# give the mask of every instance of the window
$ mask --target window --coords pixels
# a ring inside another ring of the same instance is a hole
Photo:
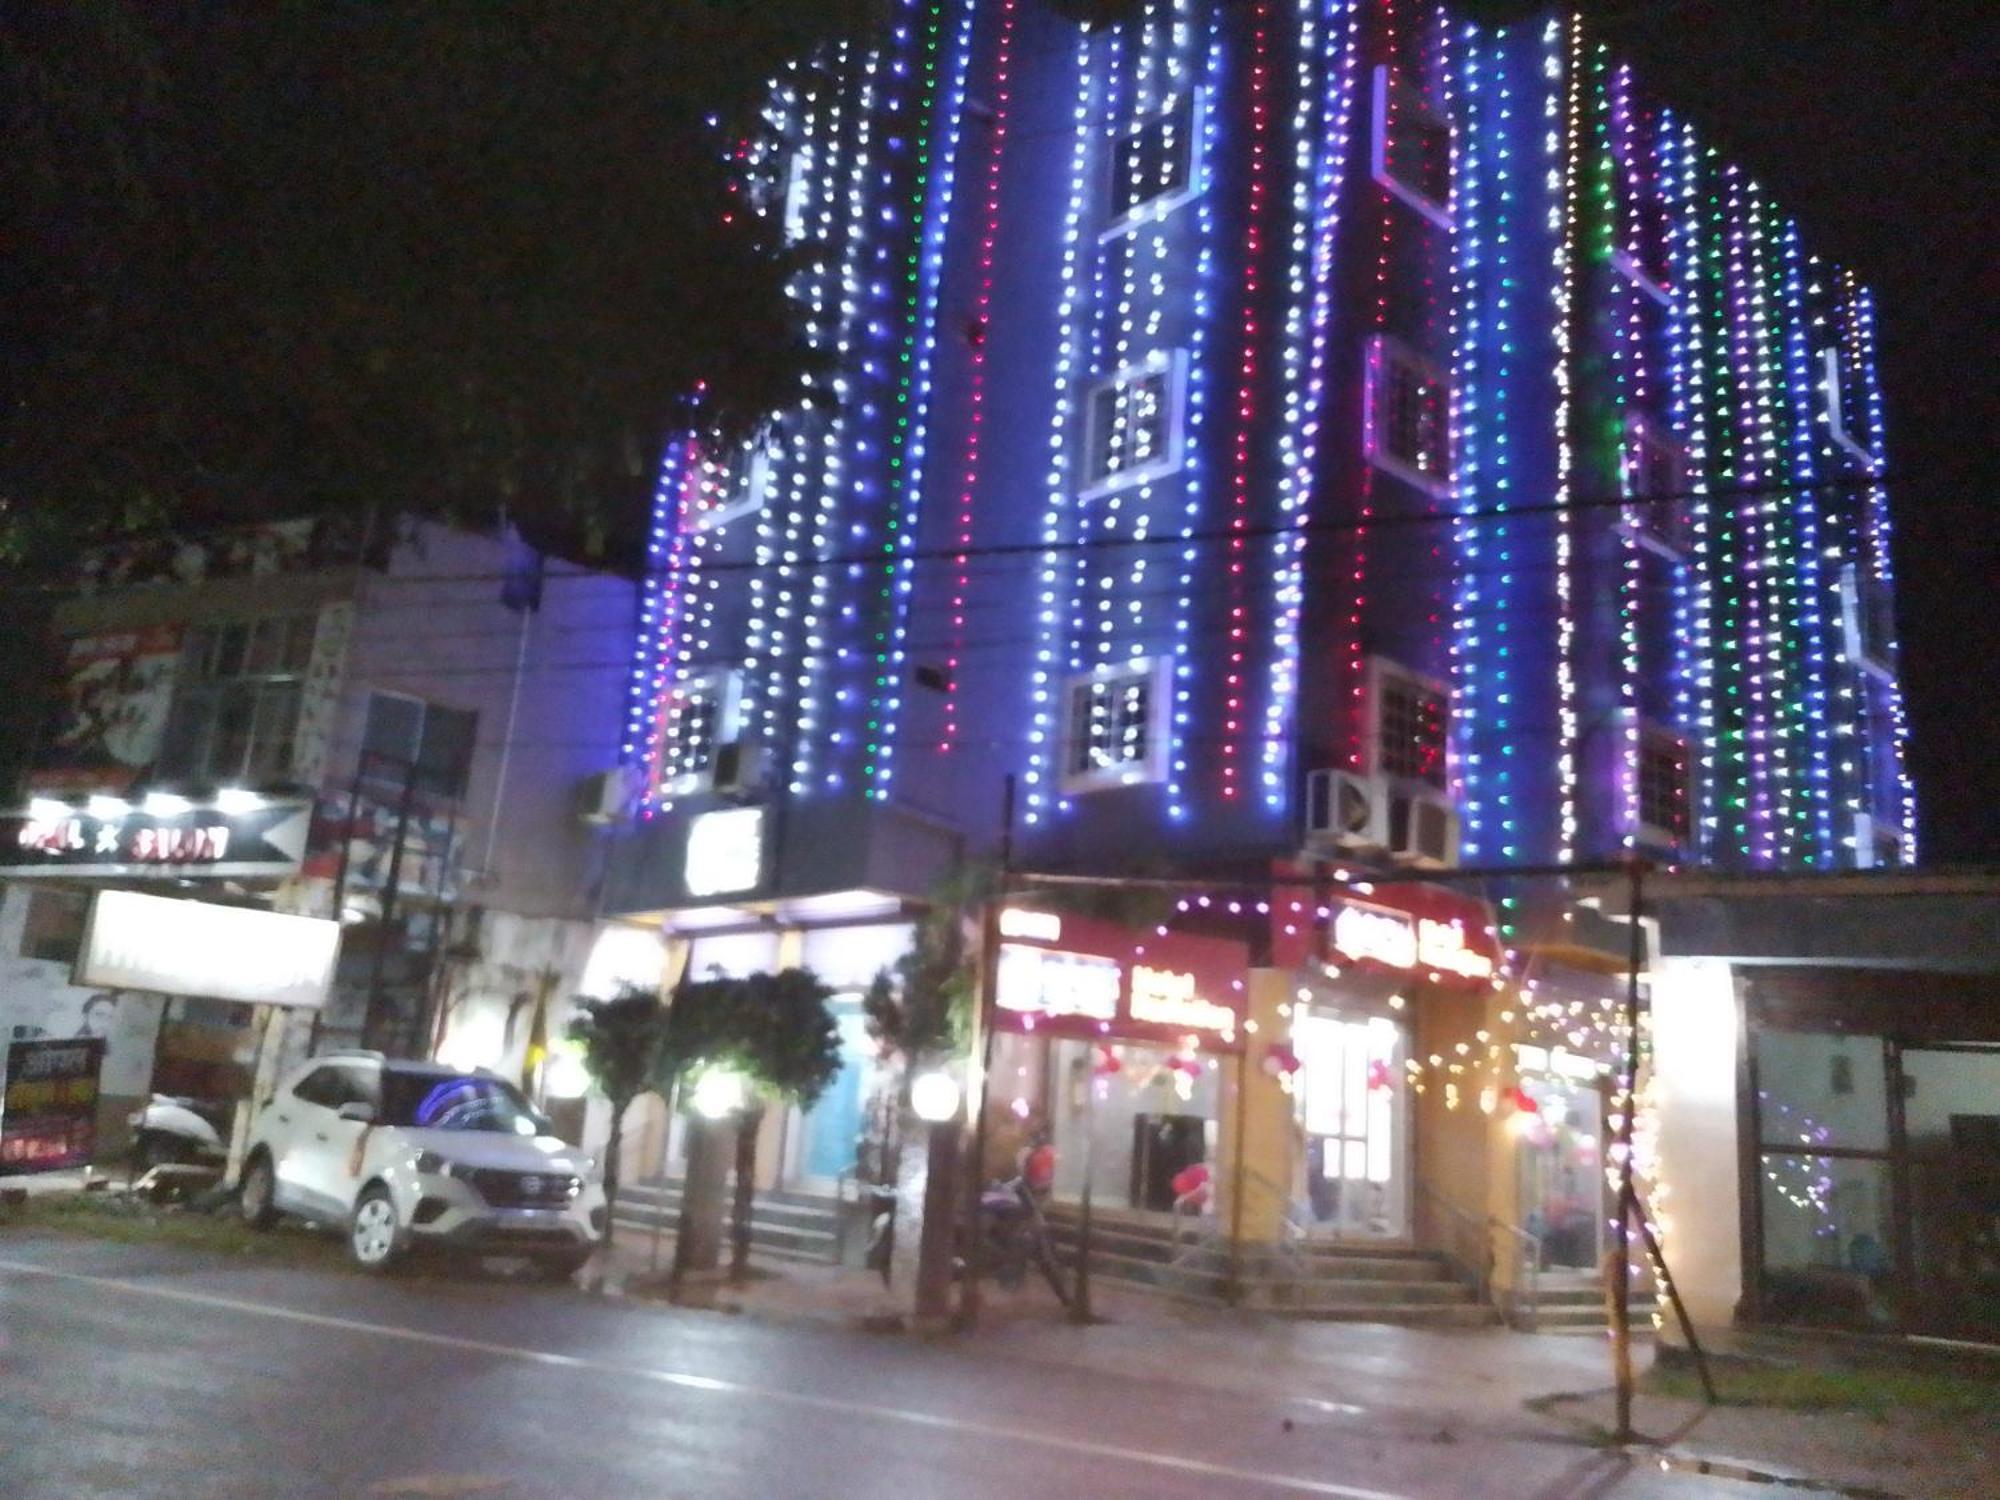
[[[1901,829],[1891,822],[1864,813],[1855,815],[1855,864],[1857,868],[1876,869],[1896,868],[1905,862],[1905,840]]]
[[[1199,96],[1191,92],[1182,94],[1166,108],[1147,117],[1113,141],[1109,162],[1107,234],[1118,234],[1136,224],[1159,219],[1194,196],[1200,190],[1199,139],[1201,116]]]
[[[810,151],[802,146],[791,151],[787,156],[782,178],[782,221],[784,242],[789,246],[804,240],[808,234],[808,215],[811,202],[812,178],[810,170]]]
[[[1164,773],[1164,713],[1167,694],[1162,665],[1142,659],[1119,667],[1101,669],[1070,679],[1067,689],[1062,780],[1067,790],[1081,790],[1158,780]]]
[[[1368,457],[1374,465],[1435,494],[1449,487],[1451,464],[1449,445],[1450,386],[1442,372],[1396,340],[1379,336],[1369,342],[1366,374],[1365,435]]]
[[[363,744],[363,776],[401,787],[407,774],[416,790],[449,799],[464,796],[476,739],[477,712],[447,708],[401,694],[373,690],[369,697]]]
[[[1372,164],[1374,180],[1441,228],[1451,228],[1452,137],[1449,123],[1433,109],[1418,87],[1384,65],[1375,68]]]
[[[1086,403],[1086,444],[1083,488],[1087,493],[1142,482],[1177,469],[1182,461],[1182,406],[1185,371],[1185,357],[1177,350],[1172,355],[1159,354],[1102,379],[1091,388]]]
[[[1894,645],[1893,603],[1890,590],[1870,571],[1850,563],[1842,569],[1840,586],[1843,628],[1846,652],[1851,661],[1876,675],[1886,677],[1893,675]]]
[[[193,631],[184,652],[184,685],[175,702],[161,752],[160,773],[164,779],[196,782],[257,784],[288,780],[292,774],[304,676],[310,664],[318,615],[306,612],[210,626]]]
[[[761,436],[733,447],[720,447],[711,455],[703,454],[692,468],[687,498],[686,529],[703,532],[716,530],[740,517],[761,511],[769,496],[778,456],[774,442]]]
[[[1662,427],[1636,413],[1628,417],[1621,459],[1621,474],[1624,496],[1644,503],[1631,506],[1628,513],[1633,532],[1642,545],[1677,561],[1691,554],[1694,534],[1694,507],[1687,495],[1685,452]]]
[[[1852,406],[1852,394],[1844,377],[1840,350],[1829,346],[1821,352],[1822,368],[1821,393],[1824,413],[1832,440],[1866,464],[1873,467],[1875,458],[1869,444],[1866,418]]]
[[[1387,662],[1374,663],[1374,719],[1375,771],[1380,776],[1422,783],[1442,790],[1448,786],[1449,697],[1445,689]]]
[[[674,794],[685,794],[708,787],[720,746],[736,737],[741,674],[724,671],[682,680],[670,691],[663,726],[660,772],[662,788]]]
[[[1659,846],[1682,847],[1688,842],[1692,824],[1691,757],[1687,740],[1671,730],[1651,725],[1641,725],[1635,770],[1637,823],[1636,836],[1640,841]]]
[[[89,896],[82,892],[52,889],[34,889],[29,891],[20,947],[21,958],[73,966],[78,958],[89,910]]]

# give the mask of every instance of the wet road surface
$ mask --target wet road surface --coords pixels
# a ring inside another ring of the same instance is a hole
[[[110,1497],[658,1497],[662,1500],[1043,1500],[1213,1500],[1217,1497],[1676,1497],[1757,1493],[1749,1486],[1673,1475],[1556,1439],[1535,1425],[1453,1420],[1446,1391],[1424,1412],[1209,1390],[1170,1368],[1111,1374],[983,1355],[978,1342],[942,1344],[608,1301],[575,1291],[446,1274],[381,1280],[335,1271],[246,1266],[189,1251],[21,1233],[0,1237],[0,1495],[16,1500]]]

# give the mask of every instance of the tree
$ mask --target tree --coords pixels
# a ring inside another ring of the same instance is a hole
[[[617,1196],[624,1118],[631,1103],[654,1083],[666,1027],[666,1013],[654,991],[637,985],[625,985],[610,999],[581,999],[567,1035],[582,1045],[584,1068],[611,1105],[611,1121],[603,1174],[606,1199],[606,1236],[609,1241]]]
[[[826,1003],[832,992],[808,970],[792,969],[737,978],[718,977],[684,984],[675,992],[654,1073],[663,1092],[712,1069],[740,1076],[747,1096],[735,1119],[736,1192],[732,1274],[740,1276],[746,1268],[750,1214],[754,1206],[755,1143],[763,1108],[771,1101],[812,1104],[840,1069],[838,1029]],[[708,1269],[721,1218],[719,1144],[710,1124],[696,1116],[675,1255],[676,1279],[689,1269]]]

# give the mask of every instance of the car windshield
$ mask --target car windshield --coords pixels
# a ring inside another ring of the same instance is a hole
[[[446,1130],[473,1131],[532,1136],[544,1132],[546,1124],[514,1087],[496,1078],[387,1070],[383,1073],[380,1124]]]

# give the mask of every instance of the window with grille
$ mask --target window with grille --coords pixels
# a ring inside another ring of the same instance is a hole
[[[454,709],[402,694],[374,690],[369,696],[363,738],[362,775],[371,782],[401,787],[407,777],[416,792],[455,799],[465,793],[475,746],[478,714],[474,711]]]
[[[181,684],[163,741],[159,770],[162,779],[193,782],[267,784],[291,779],[305,675],[310,664],[317,625],[317,613],[297,613],[201,627],[191,633],[186,647]]]
[[[1449,700],[1444,688],[1379,662],[1376,673],[1376,770],[1383,776],[1418,782],[1443,790],[1448,786]]]
[[[1684,450],[1661,427],[1635,414],[1628,419],[1621,460],[1624,495],[1637,503],[1630,507],[1629,518],[1638,538],[1654,550],[1679,558],[1691,554],[1694,534],[1694,502],[1687,494],[1688,482]]]
[[[1077,790],[1155,780],[1161,775],[1164,737],[1163,713],[1165,695],[1156,664],[1141,660],[1115,669],[1101,670],[1070,679],[1067,690],[1063,777],[1066,788]]]
[[[1831,439],[1860,460],[1872,466],[1875,460],[1869,444],[1871,439],[1867,417],[1861,407],[1859,396],[1846,376],[1841,351],[1833,346],[1821,350],[1821,371],[1820,390],[1824,417]]]
[[[717,445],[712,452],[703,452],[691,467],[686,507],[687,528],[696,531],[714,531],[739,518],[762,510],[769,496],[777,457],[774,445],[766,439],[758,438],[734,445]]]
[[[1636,770],[1637,835],[1642,841],[1663,846],[1684,847],[1690,839],[1692,814],[1691,752],[1685,738],[1671,730],[1647,724],[1640,728]]]
[[[1196,94],[1183,92],[1170,106],[1147,117],[1115,140],[1109,158],[1108,234],[1119,232],[1136,222],[1159,217],[1191,198],[1199,188],[1198,141],[1200,110]]]
[[[682,795],[708,786],[720,745],[733,737],[738,691],[738,674],[725,672],[680,681],[671,691],[664,720],[660,764],[661,784],[669,791]]]
[[[1841,602],[1846,649],[1849,659],[1881,676],[1893,671],[1895,633],[1891,589],[1870,570],[1849,563],[1842,570],[1840,577]]]
[[[1159,356],[1106,377],[1091,388],[1086,405],[1086,444],[1083,488],[1088,491],[1135,483],[1167,473],[1180,466],[1182,450],[1181,405],[1185,363],[1179,354]]]
[[[1451,228],[1452,137],[1449,122],[1432,106],[1415,83],[1383,64],[1375,69],[1372,170],[1375,181],[1440,227]]]
[[[1378,337],[1370,341],[1366,374],[1366,446],[1371,463],[1432,492],[1442,492],[1450,482],[1450,385],[1443,372],[1394,339]]]

